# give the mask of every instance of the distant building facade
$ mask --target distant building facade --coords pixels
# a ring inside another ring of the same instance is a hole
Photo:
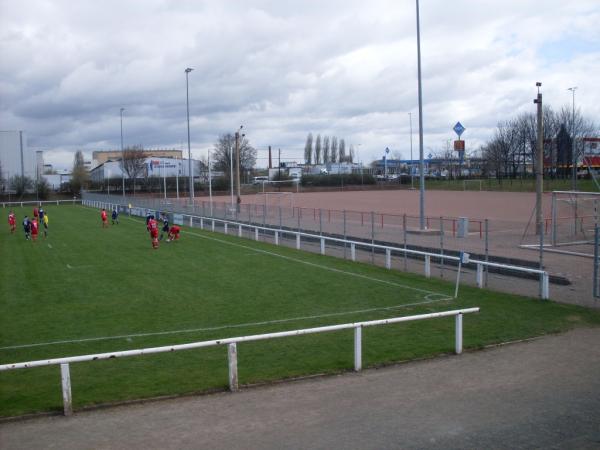
[[[94,151],[92,154],[93,163],[93,167],[95,167],[105,163],[109,161],[120,161],[122,157],[122,153],[121,150],[112,150],[108,151]],[[182,160],[182,150],[143,150],[147,157],[162,158],[168,158]]]

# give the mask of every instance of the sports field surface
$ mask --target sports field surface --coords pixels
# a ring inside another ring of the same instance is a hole
[[[51,206],[46,209],[49,216],[49,237],[39,236],[37,242],[26,241],[20,225],[12,235],[5,223],[0,234],[0,364],[150,347],[401,316],[479,306],[482,312],[464,318],[464,346],[473,348],[565,330],[575,326],[600,325],[600,313],[581,308],[461,286],[458,300],[453,298],[454,284],[211,232],[183,227],[179,242],[161,242],[159,250],[153,250],[143,219],[120,216],[120,224],[102,229],[99,210],[77,206]],[[70,365],[74,408],[139,399],[223,389],[227,387],[227,349],[222,346],[174,353],[74,364]],[[351,370],[353,362],[352,330],[323,334],[238,344],[239,383],[248,384],[294,377]],[[454,348],[454,319],[449,318],[372,328],[363,331],[363,362],[369,366],[452,352]],[[60,411],[62,407],[58,366],[0,372],[0,417],[44,411]],[[18,225],[32,208],[15,208]]]

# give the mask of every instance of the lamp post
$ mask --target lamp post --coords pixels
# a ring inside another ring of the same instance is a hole
[[[424,162],[423,139],[423,125],[422,102],[421,62],[420,39],[419,0],[416,0],[416,10],[417,32],[417,45],[418,67],[418,96],[419,118],[419,146],[420,168],[420,213],[419,218],[420,230],[425,230],[424,203],[425,182],[424,173]]]
[[[572,92],[572,135],[571,133],[572,142],[572,190],[575,191],[577,190],[577,163],[576,150],[575,127],[575,91],[578,87],[576,86],[566,89]]]
[[[120,119],[121,137],[121,141],[122,165],[121,169],[122,173],[122,194],[124,198],[125,196],[125,160],[124,156],[123,137],[123,113],[125,109],[125,108],[121,107],[120,110]]]
[[[193,180],[192,163],[191,154],[190,133],[189,110],[189,82],[188,75],[193,69],[189,67],[185,69],[186,79],[186,95],[187,117],[188,153],[189,186],[189,198],[192,205],[194,201],[194,189]]]
[[[411,189],[414,189],[414,184],[413,163],[413,143],[412,122],[412,113],[410,112],[407,114],[409,115],[410,133],[410,165],[411,185]]]

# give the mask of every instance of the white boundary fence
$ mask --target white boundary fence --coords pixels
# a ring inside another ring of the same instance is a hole
[[[81,203],[81,199],[72,199],[68,200],[63,200],[41,201],[35,201],[37,200],[30,201],[8,202],[2,202],[2,207],[5,208],[14,206],[17,207],[23,207],[26,205],[37,205],[50,204],[58,206],[61,204],[68,204],[72,205]]]
[[[237,345],[238,343],[312,334],[350,329],[354,329],[354,370],[359,372],[362,368],[362,328],[367,327],[452,316],[455,316],[455,354],[461,354],[463,349],[463,329],[462,320],[464,314],[479,312],[479,307],[463,309],[369,321],[359,322],[297,330],[263,334],[229,338],[176,345],[78,356],[0,365],[0,371],[5,371],[55,365],[60,365],[63,403],[63,410],[65,415],[73,414],[71,385],[69,364],[76,363],[170,352],[224,345],[228,346],[229,389],[233,392],[238,391]]]
[[[281,235],[293,235],[296,242],[296,249],[301,250],[302,238],[320,241],[320,254],[325,255],[326,242],[350,246],[350,255],[352,260],[356,261],[356,247],[374,250],[381,250],[385,252],[385,268],[391,269],[391,260],[392,254],[399,254],[405,257],[409,255],[422,257],[424,261],[424,274],[427,278],[431,278],[431,258],[442,260],[460,262],[460,257],[409,249],[404,247],[389,246],[366,242],[320,235],[298,231],[245,223],[232,220],[185,214],[179,214],[183,217],[188,219],[187,224],[192,228],[196,218],[200,223],[200,229],[205,229],[205,223],[210,225],[210,230],[214,232],[216,223],[222,224],[225,234],[228,234],[228,227],[237,228],[237,237],[243,237],[243,229],[249,230],[255,240],[259,241],[259,232],[268,232],[274,234],[274,244],[279,245]],[[549,299],[549,277],[548,272],[538,269],[473,259],[465,265],[471,264],[476,266],[476,285],[480,288],[484,288],[484,267],[495,268],[539,276],[539,297],[543,299]],[[111,210],[116,207],[127,208],[126,206],[116,203],[110,203],[93,200],[82,200],[82,205],[102,209]],[[155,211],[147,208],[132,207],[129,212],[133,209],[139,211]]]

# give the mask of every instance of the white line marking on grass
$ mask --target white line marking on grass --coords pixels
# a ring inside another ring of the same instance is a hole
[[[445,296],[444,298],[427,300],[425,301],[386,307],[381,307],[341,312],[281,319],[266,321],[226,325],[211,327],[157,332],[112,336],[55,341],[40,343],[0,347],[0,350],[7,350],[46,346],[61,344],[78,343],[108,340],[126,339],[129,343],[132,338],[156,336],[202,332],[238,328],[277,324],[298,321],[365,313],[379,311],[386,311],[434,303],[444,301],[452,300],[451,297]]]
[[[82,269],[91,268],[95,266],[93,265],[89,265],[73,266],[69,265],[71,264],[66,264],[66,267],[69,269]]]
[[[423,289],[417,288],[386,280],[371,277],[361,274],[342,270],[302,260],[272,252],[251,247],[211,237],[204,236],[190,231],[186,231],[185,234],[193,235],[205,239],[227,244],[234,246],[277,257],[291,261],[334,272],[342,274],[356,277],[389,285],[430,295],[435,295],[444,296],[446,295]],[[445,296],[449,299],[453,297]]]
[[[305,261],[276,253],[267,251],[244,245],[222,240],[217,238],[205,236],[189,231],[183,231],[180,232],[205,239],[246,249],[256,253],[260,253],[278,257],[303,264],[343,274],[357,277],[402,288],[428,294],[423,298],[427,299],[431,296],[438,296],[449,299],[454,297],[439,293],[409,286],[387,280],[383,280],[356,273],[344,271],[342,270]],[[136,218],[128,217],[130,221],[140,222],[142,218]]]

